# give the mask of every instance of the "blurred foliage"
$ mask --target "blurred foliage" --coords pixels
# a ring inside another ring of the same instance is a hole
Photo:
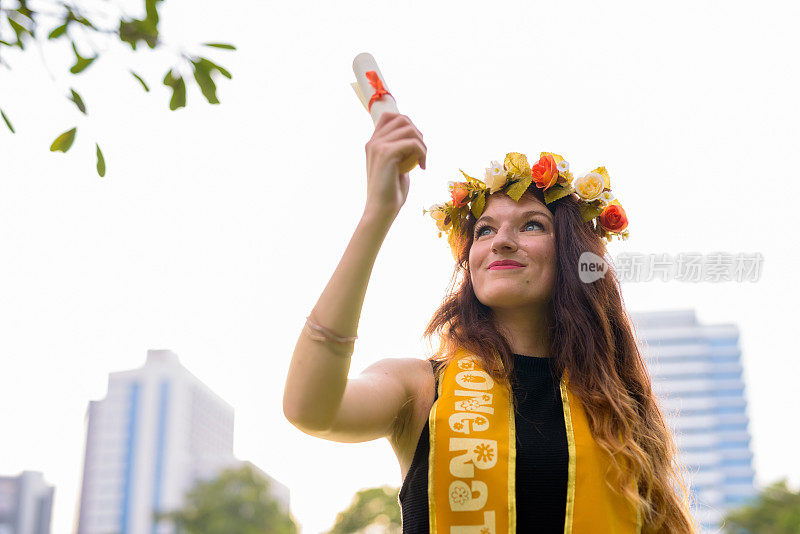
[[[764,489],[755,500],[748,504],[728,512],[724,519],[723,525],[726,533],[733,534],[800,534],[800,491],[794,493],[787,485],[787,480],[783,479],[772,484]]]
[[[94,43],[103,40],[141,51],[145,46],[154,49],[164,46],[159,33],[159,5],[164,0],[143,0],[143,16],[137,17],[118,14],[122,12],[121,1],[59,0],[0,0],[0,67],[11,68],[3,58],[4,54],[16,48],[21,53],[30,49],[25,46],[36,44],[41,54],[41,41],[54,41],[70,48],[75,62],[64,73],[69,76],[78,76],[92,66],[104,51],[97,49]],[[193,78],[203,96],[210,104],[218,104],[214,75],[218,73],[228,79],[232,76],[225,68],[200,55],[191,54],[181,49],[175,53],[179,63],[168,68],[161,83],[171,89],[170,110],[176,110],[186,106],[186,81],[181,73],[181,64],[192,72]],[[77,132],[77,126],[57,136],[49,150],[66,152],[71,146]],[[66,96],[82,114],[88,115],[86,103],[74,88],[70,88],[70,94]],[[106,166],[100,146],[96,142],[97,172],[101,177],[105,175]],[[149,92],[150,87],[141,75],[126,66],[138,86]],[[211,42],[202,45],[219,50],[236,50],[232,44]],[[10,117],[0,108],[0,116],[10,132],[15,134],[15,128]],[[110,18],[114,22],[110,24],[99,22]]]
[[[199,482],[187,495],[183,510],[155,514],[155,520],[173,520],[178,532],[188,534],[262,534],[266,532],[273,534],[297,534],[298,528],[291,516],[283,511],[279,503],[269,494],[269,481],[249,465],[244,463],[240,468],[224,470],[216,479]]]
[[[344,511],[338,514],[334,527],[326,534],[352,534],[377,531],[387,534],[399,534],[401,530],[401,514],[398,497],[399,493],[399,488],[383,487],[360,490],[355,496],[350,506]],[[373,529],[367,527],[379,527]]]

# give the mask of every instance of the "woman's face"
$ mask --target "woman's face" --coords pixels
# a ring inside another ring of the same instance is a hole
[[[474,238],[469,254],[469,268],[471,280],[478,300],[491,308],[532,308],[541,309],[550,299],[555,281],[556,263],[554,224],[552,215],[545,205],[530,193],[526,192],[517,203],[503,192],[489,196],[485,210],[475,225]],[[491,263],[502,260],[513,260],[523,266],[514,268],[490,268]]]

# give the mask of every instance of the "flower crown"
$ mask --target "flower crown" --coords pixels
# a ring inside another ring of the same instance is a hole
[[[539,161],[531,167],[525,154],[513,152],[506,154],[503,166],[495,160],[485,171],[485,182],[469,176],[460,169],[465,178],[465,182],[449,182],[451,200],[443,204],[434,204],[427,210],[423,210],[423,215],[429,211],[439,230],[439,237],[445,231],[455,257],[457,231],[466,220],[470,211],[477,220],[483,211],[489,194],[502,191],[517,202],[532,183],[543,191],[545,203],[549,204],[572,193],[582,200],[580,207],[583,220],[592,223],[593,230],[601,237],[610,242],[614,235],[624,240],[628,238],[626,213],[611,191],[609,175],[604,167],[600,167],[574,180],[567,161],[560,155],[542,151]]]

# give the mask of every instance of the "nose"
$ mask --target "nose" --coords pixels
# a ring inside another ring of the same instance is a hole
[[[507,226],[502,226],[497,232],[492,242],[492,251],[496,252],[500,250],[511,251],[515,251],[517,248],[517,242],[512,230]]]

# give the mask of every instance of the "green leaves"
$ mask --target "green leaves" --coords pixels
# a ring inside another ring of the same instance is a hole
[[[101,150],[98,144],[96,142],[97,170],[100,177],[104,177],[106,172],[106,167],[104,158]]]
[[[14,32],[16,36],[16,45],[22,50],[24,50],[23,36],[26,34],[33,36],[33,33],[27,28],[13,18],[9,12],[7,15],[7,20],[9,24]],[[20,13],[18,11],[14,13]]]
[[[506,191],[506,194],[517,202],[527,189],[532,182],[532,177],[529,175],[522,178],[508,187]]]
[[[68,22],[65,22],[64,24],[53,29],[49,34],[47,39],[56,39],[66,33]]]
[[[72,46],[76,59],[76,63],[70,68],[70,72],[74,74],[78,74],[87,68],[98,56],[96,55],[90,58],[85,58],[81,56],[77,50],[75,43],[73,41]]]
[[[57,151],[61,151],[66,153],[72,145],[76,134],[77,127],[76,127],[63,133],[56,138],[53,142],[50,147],[51,152]]]
[[[157,4],[162,0],[145,0],[146,16],[146,20],[150,22],[156,26],[159,20],[159,16],[157,10]]]
[[[217,65],[206,58],[200,57],[191,60],[193,67],[193,73],[195,78],[202,93],[209,103],[214,104],[220,103],[216,96],[216,85],[211,75],[214,71],[218,71],[224,76],[230,79],[232,75],[225,69]]]
[[[75,103],[75,104],[82,113],[86,114],[86,108],[84,103],[81,97],[74,89],[70,89],[71,91],[71,96],[68,98]]]
[[[133,19],[129,21],[121,20],[118,32],[121,40],[130,44],[131,48],[136,51],[137,42],[143,41],[151,48],[155,48],[158,42],[158,29],[156,25],[144,20]]]
[[[250,464],[244,464],[240,467],[222,470],[214,479],[198,481],[186,492],[184,508],[167,512],[156,512],[154,516],[155,520],[169,520],[174,523],[178,532],[210,534],[224,534],[233,533],[250,534],[267,532],[271,534],[296,534],[299,530],[288,512],[283,510],[274,496],[270,481],[259,472]],[[400,510],[395,501],[397,524],[400,520]],[[386,498],[387,503],[391,499],[397,500],[397,491]],[[344,532],[355,532],[354,528]]]
[[[193,74],[203,95],[209,103],[218,105],[219,101],[216,96],[216,86],[210,74],[211,72],[210,68],[199,61],[191,60],[194,68]]]
[[[597,200],[589,202],[581,202],[579,207],[581,212],[583,221],[588,222],[600,215],[603,211],[604,207],[600,200]]]
[[[486,191],[481,191],[472,203],[471,207],[471,211],[476,220],[478,219],[482,213],[485,207],[486,199]]]
[[[77,127],[76,127],[63,133],[56,138],[51,145],[50,150],[51,152],[60,151],[66,153],[71,147],[74,141],[76,135]],[[99,145],[96,142],[96,155],[97,161],[96,166],[97,172],[100,177],[104,177],[106,173],[106,165],[104,157]]]
[[[182,76],[174,76],[172,68],[167,73],[163,81],[163,84],[172,88],[173,93],[169,104],[170,110],[175,110],[186,105],[186,87]]]
[[[98,5],[90,10],[82,2],[74,3],[55,0],[55,5],[62,8],[60,14],[29,9],[27,5],[28,0],[18,0],[13,7],[6,6],[7,2],[0,1],[0,25],[8,30],[0,37],[0,51],[5,46],[23,49],[29,38],[62,43],[64,47],[71,46],[73,59],[65,61],[61,68],[73,75],[79,75],[89,68],[106,48],[105,44],[129,44],[134,51],[137,45],[142,42],[155,49],[161,42],[159,38],[159,10],[164,0],[140,0],[144,5],[144,15],[140,19],[117,15],[115,10],[107,13]],[[181,63],[173,65],[166,73],[163,83],[172,90],[168,108],[173,111],[186,106],[188,72],[191,65],[193,77],[205,99],[212,104],[220,104],[217,92],[218,73],[229,79],[233,78],[230,72],[210,59],[182,51],[175,54]],[[78,122],[75,127],[58,135],[50,145],[50,152],[67,152],[74,143],[78,126],[83,127],[83,123]],[[70,91],[65,95],[83,115],[88,115],[88,108],[81,94],[68,85]],[[149,83],[157,83],[155,74],[146,74],[151,81],[147,83],[142,75],[132,70],[132,64],[128,70],[146,92],[150,92]],[[98,141],[96,145],[96,165],[98,174],[103,177],[107,171],[106,162]],[[221,42],[205,42],[202,46],[225,51],[237,50],[233,44]],[[12,120],[0,109],[0,117],[10,132],[16,133]],[[72,40],[70,25],[75,32],[76,26],[86,38],[78,43]],[[93,19],[104,21],[98,26],[88,19],[86,13]],[[119,20],[119,30],[115,28],[114,20]],[[92,54],[85,57],[79,51],[79,45],[81,51]],[[0,64],[7,66],[4,61],[0,60]],[[107,16],[116,17],[109,21]]]
[[[0,115],[7,126],[12,133],[16,133],[10,121],[2,110],[0,110]]]
[[[800,491],[795,491],[789,487],[787,480],[784,478],[769,485],[761,490],[759,495],[733,509],[727,511],[723,522],[726,526],[725,532],[737,533],[745,533],[793,534],[797,532],[800,524]]]
[[[141,84],[146,92],[149,92],[150,90],[148,86],[145,82],[138,74],[131,70],[130,72]]]
[[[337,515],[335,524],[327,533],[332,534],[344,534],[356,532],[370,532],[376,527],[382,527],[376,531],[389,532],[399,532],[402,522],[401,511],[398,502],[399,488],[386,486],[363,489],[357,492],[348,508]]]
[[[236,49],[233,45],[222,43],[204,43],[204,46],[214,47],[217,48],[231,50],[236,50]]]
[[[561,184],[555,184],[544,191],[544,199],[547,205],[554,201],[566,196],[574,192],[574,188],[568,184],[565,185]]]
[[[157,4],[162,0],[145,0],[146,15],[144,19],[135,19],[127,20],[121,19],[118,32],[121,40],[128,43],[134,51],[138,42],[143,40],[151,49],[157,47],[159,31],[158,28],[159,17],[157,9]]]

